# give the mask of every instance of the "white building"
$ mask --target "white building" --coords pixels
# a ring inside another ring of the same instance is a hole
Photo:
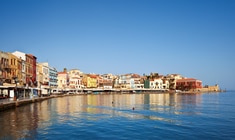
[[[50,88],[57,88],[58,84],[57,83],[58,79],[57,76],[57,72],[56,68],[52,67],[49,67],[49,84]]]
[[[72,70],[68,71],[69,83],[69,88],[72,89],[81,89],[83,88],[82,81],[82,75],[83,73],[78,69],[70,69]]]
[[[150,80],[150,89],[163,89],[163,80],[159,78],[158,79]]]

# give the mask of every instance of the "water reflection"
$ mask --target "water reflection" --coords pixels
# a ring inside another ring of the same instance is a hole
[[[44,121],[49,121],[50,117],[49,115],[48,117],[48,113],[44,113],[46,108],[47,109],[51,107],[46,105],[48,105],[47,102],[51,102],[49,100],[47,101],[42,102],[44,103],[37,103],[24,106],[14,109],[9,110],[4,112],[0,112],[0,128],[1,132],[0,134],[0,138],[12,139],[23,138],[30,138],[31,140],[30,136],[31,135],[34,133],[36,133],[36,130],[39,126],[39,121],[41,122]],[[40,119],[42,120],[39,120],[39,116],[40,116]]]
[[[159,121],[163,121],[177,124],[181,122],[177,119],[177,115],[193,115],[198,113],[196,109],[197,105],[201,103],[201,95],[187,95],[165,94],[116,94],[104,95],[87,95],[71,96],[59,98],[55,98],[40,102],[24,106],[19,107],[15,109],[9,110],[4,112],[0,112],[0,131],[1,129],[0,138],[3,139],[11,139],[26,138],[33,139],[37,134],[37,129],[43,129],[47,130],[49,126],[59,123],[63,124],[64,123],[70,121],[70,124],[83,125],[83,120],[95,121],[98,120],[111,118],[124,117],[130,119],[147,119]],[[43,132],[47,133],[49,130]],[[133,107],[135,108],[133,111]]]

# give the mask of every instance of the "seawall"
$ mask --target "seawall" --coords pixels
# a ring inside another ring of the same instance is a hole
[[[15,108],[20,106],[36,102],[38,102],[52,98],[54,98],[59,96],[61,95],[57,95],[55,96],[42,97],[27,99],[19,100],[15,101],[11,101],[0,103],[0,111],[2,111]]]

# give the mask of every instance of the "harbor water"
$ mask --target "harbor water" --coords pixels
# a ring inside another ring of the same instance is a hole
[[[224,93],[185,94],[152,93],[120,94],[105,94],[68,96],[50,99],[18,107],[0,112],[0,139],[48,139],[46,140],[55,139],[113,139],[183,139],[235,139],[235,91],[228,91]]]

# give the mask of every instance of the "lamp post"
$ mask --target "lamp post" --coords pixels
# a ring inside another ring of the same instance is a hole
[[[14,94],[14,101],[18,100],[17,99],[18,92],[17,87],[18,78],[17,77],[13,77],[15,84],[16,84]]]

